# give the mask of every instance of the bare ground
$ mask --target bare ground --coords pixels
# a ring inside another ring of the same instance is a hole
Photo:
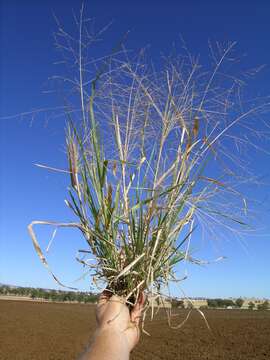
[[[203,320],[198,313],[194,312],[186,325],[177,331],[169,328],[164,315],[160,315],[155,321],[146,325],[146,329],[151,333],[151,337],[143,335],[139,345],[131,356],[132,360],[157,359],[178,360],[214,360],[218,359],[235,360],[241,359],[246,360],[270,360],[270,310],[265,312],[242,310],[207,310],[205,314],[212,329],[211,333],[207,328]],[[63,360],[76,359],[88,343],[95,328],[94,305],[42,303],[0,300],[0,360]],[[176,324],[186,313],[182,311],[174,320]]]

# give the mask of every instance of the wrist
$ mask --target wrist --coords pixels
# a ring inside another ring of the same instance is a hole
[[[98,328],[95,334],[93,342],[90,347],[89,359],[110,359],[112,360],[121,358],[122,359],[128,359],[130,352],[129,346],[126,338],[123,332],[108,326]]]

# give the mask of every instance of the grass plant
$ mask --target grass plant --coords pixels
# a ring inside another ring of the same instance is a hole
[[[86,249],[80,251],[81,255],[78,260],[91,271],[92,277],[113,293],[124,297],[131,305],[135,303],[140,293],[147,290],[155,297],[159,297],[170,282],[178,280],[175,272],[180,262],[187,261],[199,264],[203,262],[194,258],[190,250],[191,239],[196,228],[204,227],[212,236],[221,230],[235,233],[241,228],[246,228],[247,198],[240,190],[251,177],[246,175],[246,164],[241,154],[244,147],[256,144],[247,134],[260,138],[261,134],[256,121],[268,106],[267,102],[250,101],[245,103],[239,100],[244,81],[236,76],[223,73],[223,66],[227,59],[230,64],[234,43],[224,47],[219,46],[212,52],[213,70],[209,72],[199,65],[198,61],[187,53],[183,56],[173,55],[164,60],[157,70],[146,64],[143,52],[132,59],[122,45],[109,56],[95,62],[84,56],[89,43],[83,38],[84,24],[82,15],[78,20],[79,38],[76,56],[72,45],[78,76],[72,83],[80,98],[79,120],[72,111],[67,111],[66,143],[68,166],[67,172],[70,177],[69,197],[65,202],[78,221],[70,223],[34,222],[28,227],[36,249],[44,265],[48,265],[33,229],[35,224],[48,224],[56,227],[74,227],[79,229],[86,241]],[[89,63],[94,64],[96,74],[89,77],[87,67]],[[61,29],[59,34],[70,44],[70,36]],[[58,43],[58,47],[63,51],[64,45]]]

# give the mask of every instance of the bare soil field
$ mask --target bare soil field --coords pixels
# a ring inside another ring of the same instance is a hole
[[[153,322],[146,323],[146,329],[151,333],[151,337],[143,335],[139,345],[131,356],[131,360],[154,360],[158,359],[177,360],[214,360],[218,359],[235,360],[255,360],[270,359],[270,310],[265,312],[242,310],[206,310],[205,314],[213,331],[208,330],[198,312],[194,311],[185,326],[177,331],[169,328],[164,314],[160,314],[159,318]],[[66,304],[40,303],[18,301],[0,300],[0,360],[62,360],[77,359],[82,350],[86,347],[95,327],[94,305]],[[173,318],[176,325],[184,316],[186,311],[181,311],[178,316]]]

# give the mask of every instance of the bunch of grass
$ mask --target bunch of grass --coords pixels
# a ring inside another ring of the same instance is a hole
[[[28,227],[36,249],[43,263],[48,266],[33,229],[36,224],[49,224],[59,227],[65,226],[78,228],[84,236],[88,247],[81,253],[93,256],[95,260],[91,266],[84,256],[77,259],[90,269],[95,279],[102,282],[110,292],[124,297],[128,303],[134,304],[142,291],[148,290],[157,297],[169,283],[176,280],[175,271],[177,264],[183,261],[200,262],[190,255],[190,240],[197,225],[206,225],[208,231],[217,232],[222,228],[235,232],[235,226],[245,226],[244,218],[247,208],[247,201],[238,188],[247,179],[241,174],[246,166],[237,152],[244,144],[253,144],[244,136],[240,136],[239,130],[250,129],[254,115],[264,111],[267,105],[250,103],[246,111],[242,111],[242,104],[236,106],[235,99],[242,84],[238,78],[228,77],[221,82],[221,67],[234,44],[224,49],[219,48],[219,57],[214,56],[215,66],[210,75],[202,71],[197,61],[190,57],[175,57],[167,59],[164,68],[158,71],[149,71],[143,62],[141,54],[135,61],[129,61],[126,50],[122,59],[115,57],[105,58],[95,79],[85,80],[87,60],[82,57],[83,42],[80,37],[80,49],[77,61],[79,69],[79,79],[75,85],[79,89],[81,121],[77,121],[68,113],[69,119],[66,134],[66,143],[70,180],[69,199],[65,201],[79,221],[70,223],[34,222]]]
[[[117,151],[113,159],[107,159],[98,131],[93,109],[93,94],[90,99],[90,126],[88,136],[81,137],[73,124],[69,126],[67,136],[67,149],[71,181],[70,201],[65,201],[80,221],[81,229],[93,254],[97,260],[95,264],[96,276],[106,280],[108,289],[114,293],[126,297],[126,299],[137,298],[140,292],[153,286],[159,289],[172,278],[174,266],[180,261],[188,257],[187,253],[182,251],[182,246],[191,236],[193,214],[200,197],[191,194],[200,173],[200,169],[192,174],[193,167],[196,160],[190,157],[191,151],[197,143],[198,119],[194,118],[193,129],[183,128],[176,151],[170,159],[166,169],[162,155],[166,148],[171,132],[168,127],[172,125],[167,117],[172,108],[172,103],[167,103],[168,113],[163,116],[160,138],[153,146],[151,151],[144,149],[147,141],[144,130],[148,122],[147,113],[141,132],[140,143],[131,151],[137,153],[137,160],[130,160],[129,144],[133,141],[131,123],[127,122],[124,137],[117,113],[113,112],[112,129],[115,140]],[[186,235],[176,244],[180,232]],[[184,232],[185,227],[190,228]]]

